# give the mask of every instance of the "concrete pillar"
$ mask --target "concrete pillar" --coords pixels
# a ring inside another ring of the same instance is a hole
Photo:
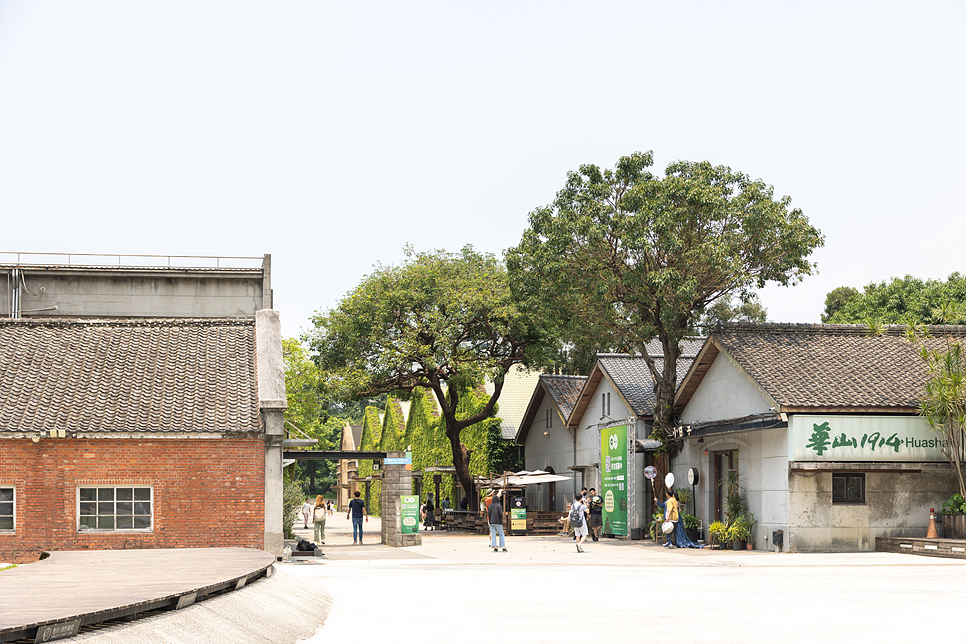
[[[256,373],[259,407],[265,432],[264,550],[278,556],[282,555],[283,541],[283,480],[282,465],[284,430],[284,411],[287,407],[279,313],[273,310],[258,310],[256,314]]]

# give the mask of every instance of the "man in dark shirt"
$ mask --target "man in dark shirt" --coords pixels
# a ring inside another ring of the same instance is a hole
[[[365,517],[365,522],[368,522],[368,513],[365,503],[360,497],[360,491],[354,491],[354,498],[350,500],[347,514],[347,518],[351,517],[353,532],[353,545],[359,544],[363,544],[363,517]]]
[[[496,537],[499,536],[499,546],[503,552],[507,552],[505,545],[505,536],[503,524],[503,509],[501,501],[501,495],[492,497],[492,501],[487,509],[490,534],[490,544],[494,552],[499,552]]]

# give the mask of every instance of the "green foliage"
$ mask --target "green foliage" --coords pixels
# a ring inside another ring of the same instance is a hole
[[[682,520],[686,529],[695,530],[700,526],[700,521],[695,515],[689,514],[682,514],[681,517]]]
[[[692,492],[690,488],[676,488],[674,492],[682,506],[686,505],[691,499],[691,494]]]
[[[735,297],[723,297],[710,305],[700,316],[697,325],[703,334],[710,334],[719,323],[737,322],[758,323],[767,323],[767,311],[760,301],[755,293],[742,293]]]
[[[826,306],[822,316],[823,323],[849,323],[860,324],[875,321],[880,324],[955,324],[964,321],[961,314],[950,315],[948,309],[944,311],[944,303],[966,303],[966,277],[957,272],[951,274],[945,282],[940,280],[922,280],[908,275],[902,278],[893,278],[890,282],[872,283],[864,287],[862,292],[850,287],[838,287],[826,295]]]
[[[563,346],[585,347],[604,346],[620,351],[634,351],[644,356],[657,385],[654,436],[667,442],[666,430],[671,427],[680,341],[693,334],[701,315],[714,303],[773,281],[787,286],[814,272],[814,266],[806,257],[824,242],[822,235],[786,197],[776,199],[771,186],[723,166],[682,161],[669,164],[662,179],[650,174],[651,152],[622,157],[613,171],[586,164],[570,174],[551,205],[530,212],[530,225],[519,245],[506,253],[515,298],[532,319],[543,319]],[[646,343],[659,338],[665,357],[660,367],[647,356]]]
[[[949,499],[944,502],[942,506],[942,512],[945,514],[966,514],[966,498],[961,494],[957,493],[952,495]]]
[[[648,529],[651,536],[657,542],[657,533],[660,531],[665,519],[663,513],[658,512],[653,514]]]
[[[417,253],[407,248],[406,259],[400,266],[380,266],[340,301],[337,308],[312,318],[315,328],[307,335],[318,365],[329,372],[328,386],[344,401],[386,393],[411,396],[417,390],[431,389],[436,396],[457,475],[468,490],[474,487],[469,473],[471,444],[461,435],[465,429],[492,418],[507,373],[514,365],[536,359],[546,343],[545,333],[521,312],[511,297],[505,267],[492,255],[482,254],[467,246],[458,255],[444,252]],[[462,399],[487,378],[495,384],[494,394],[472,414],[461,416]]]
[[[725,540],[732,542],[737,541],[747,541],[751,535],[750,527],[743,520],[735,520],[727,529]]]
[[[708,530],[709,537],[715,539],[718,543],[723,543],[727,541],[728,527],[726,524],[720,521],[714,521],[709,525]]]
[[[292,538],[292,526],[297,521],[300,514],[300,509],[302,504],[305,500],[305,494],[302,482],[296,478],[291,476],[285,476],[283,483],[283,533],[286,538]]]
[[[929,371],[920,402],[920,414],[938,434],[943,443],[942,452],[953,466],[958,478],[961,495],[966,496],[966,484],[962,471],[963,446],[966,441],[966,355],[958,342],[949,341],[945,350],[930,350],[922,345],[922,355],[925,360]]]

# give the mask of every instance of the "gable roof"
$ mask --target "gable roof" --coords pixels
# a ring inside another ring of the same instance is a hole
[[[74,432],[148,432],[240,433],[261,431],[256,380],[255,320],[246,319],[44,320],[0,319],[0,433],[63,430]]]
[[[725,353],[765,395],[777,403],[784,412],[832,410],[914,412],[928,374],[917,347],[905,338],[905,326],[886,326],[880,335],[872,335],[866,325],[809,325],[732,323],[721,326],[712,333],[678,391],[675,406],[676,413],[682,411],[719,353]],[[935,350],[945,346],[945,336],[966,337],[966,326],[928,327],[931,337],[925,340],[927,346]]]
[[[538,383],[534,390],[527,407],[522,421],[515,437],[515,443],[525,443],[529,431],[546,394],[550,395],[551,399],[564,423],[568,420],[584,383],[588,378],[584,376],[548,375],[544,374],[540,376]]]
[[[574,427],[578,425],[601,381],[607,377],[625,403],[636,416],[649,419],[653,417],[653,408],[656,401],[655,382],[644,358],[638,355],[622,354],[598,354],[598,359],[578,399],[568,425]],[[677,371],[677,384],[680,384],[691,365],[693,357],[683,355],[678,358]],[[662,371],[664,361],[662,357],[651,356],[658,371]]]
[[[501,432],[502,438],[512,440],[516,437],[524,419],[531,394],[540,378],[539,372],[528,370],[521,365],[517,365],[506,374],[498,403],[497,417],[501,419]],[[487,380],[484,386],[485,392],[490,396],[494,391],[494,385],[491,381]]]

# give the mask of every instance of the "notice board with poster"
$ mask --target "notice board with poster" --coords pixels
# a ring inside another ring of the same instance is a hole
[[[604,535],[628,536],[628,491],[629,475],[628,429],[627,425],[614,426],[600,430],[601,450],[601,494],[603,501],[602,518]]]

